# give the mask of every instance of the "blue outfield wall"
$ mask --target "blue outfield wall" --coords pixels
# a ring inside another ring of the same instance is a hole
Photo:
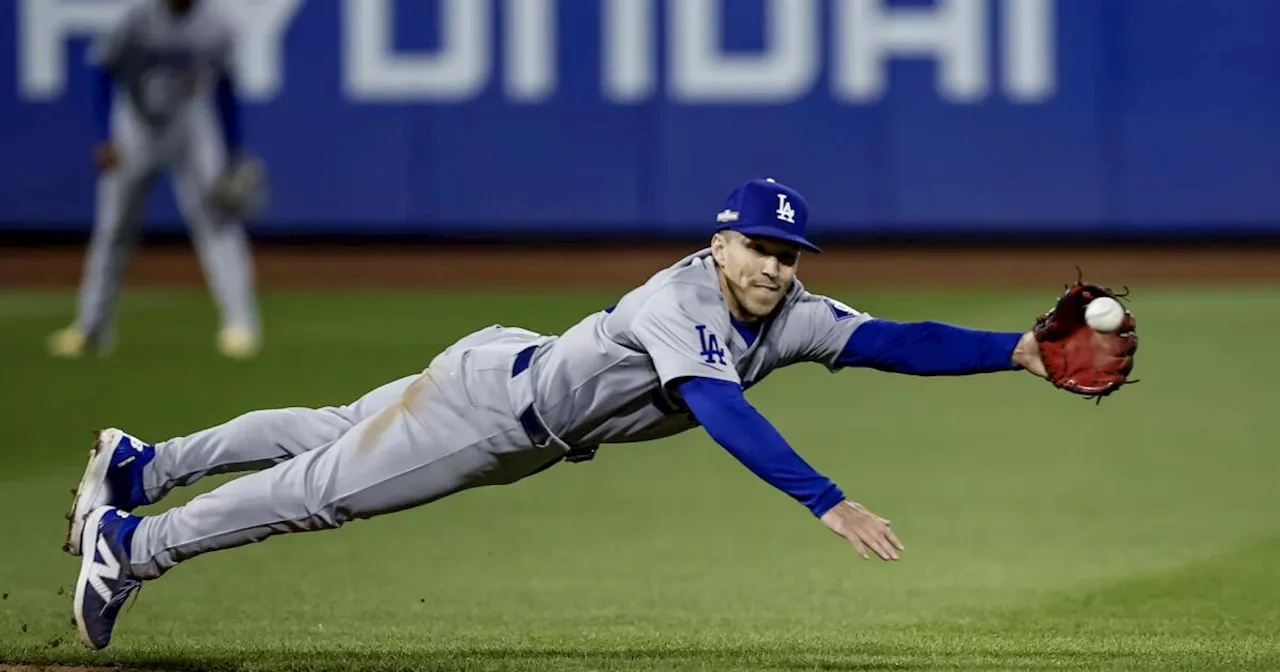
[[[338,232],[460,234],[466,233],[702,236],[730,187],[751,176],[774,176],[808,195],[818,236],[931,233],[1109,234],[1171,237],[1193,231],[1280,232],[1280,38],[1279,0],[220,0],[243,29],[239,55],[248,142],[272,167],[275,197],[258,230],[276,234]],[[87,229],[94,208],[85,42],[124,6],[118,0],[7,0],[0,9],[0,231]],[[147,216],[155,231],[181,226],[166,183],[159,183]]]

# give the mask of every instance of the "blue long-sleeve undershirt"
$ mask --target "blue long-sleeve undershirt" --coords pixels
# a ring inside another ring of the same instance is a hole
[[[690,411],[713,439],[757,476],[790,496],[805,506],[816,516],[820,516],[843,500],[845,495],[832,481],[820,474],[795,453],[776,429],[745,398],[740,385],[727,381],[704,378],[690,378],[679,384],[679,391]]]
[[[862,324],[854,331],[837,359],[837,366],[870,368],[890,372],[922,376],[962,375],[1017,370],[1021,368],[1011,362],[1012,353],[1022,334],[974,330],[937,322],[902,323],[881,319],[873,319]]]
[[[223,75],[216,85],[215,96],[223,131],[224,141],[229,151],[235,152],[239,150],[242,140],[242,134],[239,102],[230,76]]]
[[[107,141],[110,137],[113,90],[113,81],[107,69],[98,67],[93,69],[90,78],[90,86],[91,104],[94,121],[94,132],[95,138],[99,143]]]

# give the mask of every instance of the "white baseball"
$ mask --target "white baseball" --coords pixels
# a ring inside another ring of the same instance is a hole
[[[1085,315],[1086,323],[1095,331],[1106,334],[1114,332],[1120,328],[1126,316],[1123,306],[1115,299],[1104,296],[1091,301],[1086,308]]]

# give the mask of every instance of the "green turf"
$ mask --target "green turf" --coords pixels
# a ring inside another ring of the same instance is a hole
[[[192,431],[259,407],[345,402],[385,380],[419,369],[450,340],[493,321],[555,331],[617,297],[611,293],[431,295],[407,293],[271,294],[263,298],[270,344],[257,362],[226,362],[213,355],[213,313],[203,293],[130,293],[123,302],[120,345],[112,358],[67,362],[44,358],[41,339],[68,318],[72,298],[64,294],[0,293],[0,593],[0,661],[211,669],[633,669],[852,670],[887,668],[1280,669],[1280,485],[1280,453],[1272,423],[1277,366],[1272,343],[1280,327],[1280,290],[1142,291],[1133,302],[1143,333],[1137,385],[1095,407],[1023,374],[930,380],[858,370],[832,375],[813,365],[781,371],[748,394],[808,459],[874,510],[891,518],[908,549],[899,563],[863,562],[796,504],[757,481],[699,431],[657,443],[603,449],[595,462],[558,467],[514,486],[473,491],[424,507],[322,533],[297,535],[195,559],[146,587],[124,616],[111,649],[94,653],[81,648],[68,619],[77,561],[60,553],[63,513],[94,428],[115,424],[151,440]],[[835,292],[857,307],[901,320],[931,318],[996,329],[1020,329],[1053,298],[1018,293]],[[165,503],[177,503],[222,481],[212,478]]]

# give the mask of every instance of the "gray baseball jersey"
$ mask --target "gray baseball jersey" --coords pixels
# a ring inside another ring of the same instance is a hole
[[[234,32],[230,23],[208,2],[197,3],[187,16],[177,17],[159,0],[144,0],[131,6],[111,30],[96,41],[90,52],[91,62],[110,71],[133,111],[152,129],[161,130],[208,96],[218,78],[231,69],[234,50]]]
[[[833,299],[808,292],[799,280],[794,283],[777,314],[764,323],[750,345],[731,323],[709,249],[686,257],[624,296],[615,307],[587,317],[543,349],[532,365],[536,384],[536,405],[549,429],[572,446],[641,441],[669,436],[698,426],[691,414],[682,411],[667,384],[683,377],[703,377],[740,383],[747,389],[778,367],[801,362],[816,362],[834,369],[836,359],[856,327],[871,318]]]

